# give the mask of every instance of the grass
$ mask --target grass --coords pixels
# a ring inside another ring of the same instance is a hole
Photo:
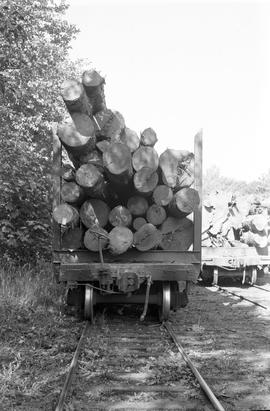
[[[11,263],[2,263],[0,270],[0,396],[1,410],[15,410],[25,411],[40,410],[54,410],[67,368],[75,348],[81,325],[77,318],[66,316],[64,303],[65,287],[61,284],[56,283],[50,263],[42,261],[35,266],[26,265],[19,267]]]
[[[40,307],[48,308],[49,307],[60,308],[63,302],[64,291],[62,285],[56,283],[52,270],[51,263],[43,261],[33,267],[27,264],[21,267],[19,267],[11,263],[4,263],[0,269],[0,300],[15,307],[33,308]]]

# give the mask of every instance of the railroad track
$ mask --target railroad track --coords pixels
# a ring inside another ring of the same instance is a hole
[[[255,301],[252,299],[253,297],[250,298],[246,292],[247,288],[245,288],[239,287],[235,289],[235,286],[233,290],[228,288],[229,287],[222,287],[218,285],[213,284],[212,287],[214,287],[223,293],[226,293],[234,296],[239,298],[239,299],[247,301],[254,305],[255,305],[266,310],[270,310],[270,305],[262,304],[261,302]],[[250,288],[258,289],[259,290],[265,293],[270,291],[270,290],[264,288],[253,284],[250,284]],[[243,294],[243,289],[246,294],[246,295]]]
[[[185,352],[172,327],[167,321],[162,324],[151,321],[140,322],[135,315],[107,315],[106,313],[98,316],[93,324],[86,322],[67,374],[57,406],[56,411],[75,409],[84,410],[135,410],[163,410],[167,409],[182,410],[225,410]]]

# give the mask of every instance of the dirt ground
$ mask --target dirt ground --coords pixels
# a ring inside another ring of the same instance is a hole
[[[218,291],[216,287],[208,287],[192,286],[189,305],[184,309],[172,315],[171,320],[174,328],[180,340],[190,356],[223,405],[226,410],[240,411],[249,410],[270,410],[270,404],[270,323],[270,312],[238,298]],[[220,281],[220,285],[252,299],[270,307],[270,293],[262,291],[252,287],[247,287],[243,290],[240,282],[233,285]],[[261,284],[265,288],[270,290],[270,279],[265,276]]]
[[[184,347],[206,380],[211,386],[227,411],[270,410],[270,326],[270,312],[234,297],[219,292],[213,287],[205,287],[194,285],[191,289],[189,306],[176,313],[172,313],[170,321]],[[66,373],[83,326],[83,320],[55,309],[33,311],[1,304],[0,309],[1,328],[0,333],[0,411],[13,411],[54,410],[65,378]],[[253,299],[259,298],[261,303],[270,305],[270,293],[247,288],[240,293],[252,294]],[[270,290],[270,281],[266,277],[262,286]],[[236,282],[232,288],[239,293],[238,286]]]

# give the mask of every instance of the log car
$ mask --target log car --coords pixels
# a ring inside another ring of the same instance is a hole
[[[251,247],[202,247],[202,266],[201,277],[204,282],[213,284],[214,285],[218,285],[218,281],[220,277],[225,278],[237,278],[242,277],[242,284],[248,281],[252,284],[250,285],[256,284],[258,272],[258,269],[267,268],[270,263],[270,258],[267,247],[267,254],[263,253],[261,249],[249,246]]]
[[[170,311],[186,305],[187,301],[188,283],[197,280],[201,267],[201,204],[193,214],[194,227],[194,234],[193,249],[189,251],[181,251],[175,250],[171,251],[155,250],[144,252],[132,249],[121,255],[115,256],[106,251],[101,254],[82,249],[78,250],[67,250],[62,248],[61,239],[61,231],[58,224],[53,223],[53,263],[58,281],[64,282],[73,287],[77,288],[77,296],[81,295],[84,308],[84,317],[93,322],[94,308],[97,303],[144,304],[144,309],[141,319],[145,316],[148,303],[158,306],[161,320],[167,320]],[[62,146],[57,136],[53,132],[53,167],[54,171],[53,192],[53,208],[61,203],[60,195],[62,180],[60,174],[62,162]],[[198,132],[194,140],[195,168],[194,172],[195,178],[194,186],[198,191],[201,199],[202,187],[202,132]]]

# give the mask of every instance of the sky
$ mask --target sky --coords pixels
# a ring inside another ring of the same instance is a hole
[[[253,180],[270,169],[270,2],[226,1],[207,2],[203,1],[151,0],[66,0],[70,5],[67,15],[68,20],[76,25],[80,30],[69,54],[72,59],[85,58],[106,77],[106,101],[109,108],[117,110],[123,114],[127,126],[138,132],[150,126],[157,132],[158,140],[156,148],[159,153],[168,148],[193,150],[193,139],[198,130],[203,129],[203,163],[204,171],[214,165],[218,166],[222,175],[248,181]]]

